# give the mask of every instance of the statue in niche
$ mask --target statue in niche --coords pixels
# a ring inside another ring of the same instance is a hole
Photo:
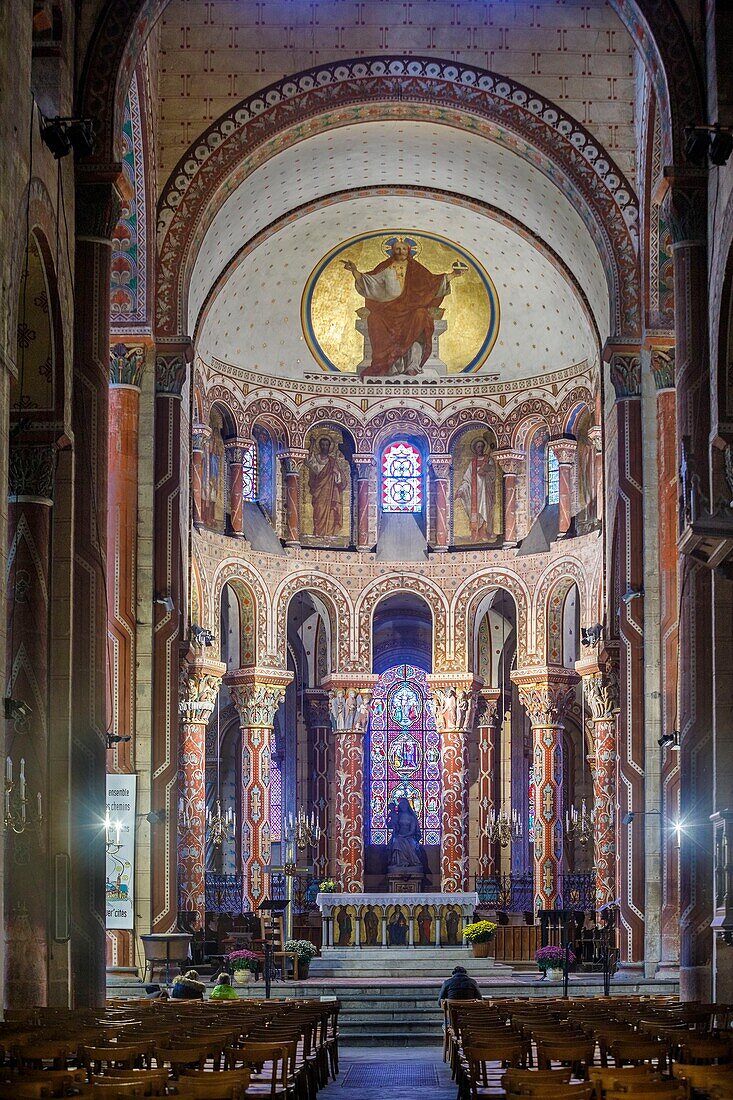
[[[308,456],[305,463],[308,489],[312,506],[312,535],[317,538],[335,538],[343,535],[345,515],[344,499],[351,482],[349,465],[331,434],[317,434],[312,440]]]
[[[392,802],[387,819],[387,828],[392,831],[388,844],[388,871],[419,871],[423,873],[427,871],[427,857],[421,842],[421,831],[418,819],[408,799],[402,796],[396,804]]]

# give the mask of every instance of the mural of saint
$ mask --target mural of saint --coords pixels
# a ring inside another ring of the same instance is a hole
[[[301,483],[302,511],[302,534],[309,538],[311,542],[325,541],[338,545],[347,545],[350,540],[351,520],[351,469],[342,449],[343,438],[340,432],[316,429],[311,434],[308,446],[308,455],[304,463]]]
[[[371,348],[371,363],[362,370],[362,376],[419,375],[431,353],[435,318],[431,311],[439,307],[444,297],[450,293],[452,280],[465,274],[465,265],[440,274],[434,274],[413,257],[414,242],[398,236],[392,242],[389,256],[370,271],[360,272],[352,260],[342,261],[346,269],[353,275],[357,292],[365,298],[368,311],[367,324]]]
[[[501,535],[501,507],[500,472],[494,458],[491,438],[487,432],[469,432],[456,445],[454,458],[455,480],[454,540],[468,544],[492,543]]]

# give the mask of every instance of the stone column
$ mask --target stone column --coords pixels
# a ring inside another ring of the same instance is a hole
[[[430,463],[434,473],[435,497],[435,540],[433,548],[434,552],[447,552],[449,544],[449,530],[450,473],[452,462],[451,454],[430,454]]]
[[[467,740],[474,723],[478,693],[483,683],[472,676],[455,673],[435,673],[427,677],[441,743],[442,797],[441,891],[446,892],[459,892],[468,889],[468,834]]]
[[[713,809],[713,667],[717,657],[713,643],[713,589],[711,572],[688,558],[685,562],[684,587],[680,579],[679,649],[681,654],[679,686],[680,774],[680,818],[694,823],[680,837],[680,998],[710,1001],[712,982],[712,934],[709,926],[713,909],[711,827],[701,833]],[[676,407],[678,464],[698,481],[704,494],[709,493],[709,442],[711,427],[711,379],[709,367],[707,246],[707,172],[672,169],[665,172],[670,184],[664,203],[672,234],[674,263]],[[717,408],[717,377],[713,377],[712,404]],[[726,679],[725,696],[720,707],[729,710]],[[680,528],[686,527],[690,517],[680,516]],[[709,839],[701,843],[700,834]]]
[[[302,466],[307,456],[307,450],[300,448],[291,448],[281,452],[277,455],[282,463],[285,501],[285,546],[300,547],[300,482]]]
[[[554,453],[558,463],[559,475],[559,505],[558,538],[564,538],[568,535],[573,515],[575,496],[577,442],[573,439],[561,438],[548,441],[548,446]]]
[[[4,694],[31,707],[28,715],[5,721],[5,750],[13,765],[11,808],[19,833],[11,826],[5,826],[5,1009],[15,1009],[48,1004],[48,899],[38,877],[48,865],[47,825],[42,818],[39,822],[37,792],[42,796],[42,811],[48,816],[48,729],[45,703],[49,684],[49,584],[55,448],[46,444],[12,444],[9,457],[6,690]],[[27,801],[25,808],[20,804],[21,760]]]
[[[503,473],[503,504],[504,526],[504,546],[509,547],[517,546],[518,541],[518,481],[524,469],[525,461],[525,454],[521,451],[508,449],[495,451],[493,456]]]
[[[594,449],[594,479],[596,499],[596,516],[599,521],[603,521],[604,504],[603,431],[601,425],[592,425],[588,430],[588,438]]]
[[[600,909],[617,899],[616,858],[618,823],[616,813],[617,737],[617,723],[619,707],[618,690],[618,677],[612,663],[592,659],[576,663],[576,670],[582,677],[582,685],[593,720],[593,749],[588,758],[593,782],[594,840],[594,866],[596,878],[596,908]]]
[[[197,913],[203,923],[205,915],[206,820],[206,729],[214,708],[226,665],[200,656],[194,656],[181,663],[181,692],[179,704],[178,803],[178,909],[180,913]]]
[[[372,472],[377,462],[372,454],[353,454],[353,461],[356,471],[357,519],[357,550],[361,552],[368,552],[377,540],[370,528],[370,488]]]
[[[677,707],[679,664],[678,639],[678,574],[679,562],[677,550],[678,517],[677,444],[675,393],[675,348],[668,346],[654,346],[651,351],[651,367],[657,393],[657,468],[659,521],[657,531],[657,547],[660,582],[660,637],[661,667],[660,671],[662,734],[674,734],[678,717]],[[680,778],[679,753],[667,747],[662,749],[661,785],[662,835],[662,862],[661,953],[659,969],[678,973],[680,954],[679,847],[675,831],[668,823],[679,820]]]
[[[228,465],[229,503],[230,507],[229,516],[230,529],[228,533],[230,537],[244,538],[243,517],[243,510],[245,486],[244,481],[244,464],[248,457],[254,444],[250,441],[236,439],[226,441],[224,445],[226,461]]]
[[[275,715],[294,674],[287,671],[243,668],[227,674],[225,680],[240,718],[242,747],[240,813],[241,824],[240,857],[244,884],[243,897],[254,912],[269,895],[269,868],[271,860],[270,818],[270,747]]]
[[[160,341],[156,344],[154,431],[154,512],[156,518],[153,553],[153,683],[151,762],[152,766],[151,805],[165,816],[151,831],[152,932],[167,933],[177,928],[177,878],[178,744],[177,739],[180,678],[181,614],[185,592],[181,533],[186,529],[188,510],[181,496],[182,467],[188,464],[187,445],[181,431],[183,413],[181,395],[191,354],[190,342],[182,338]]]
[[[329,877],[329,862],[328,858],[330,827],[330,778],[328,762],[329,754],[329,733],[331,726],[329,714],[327,691],[315,688],[305,690],[306,710],[309,734],[309,743],[312,747],[311,793],[310,807],[322,832],[315,848],[313,863],[315,876],[321,881]]]
[[[71,945],[69,958],[70,1006],[102,1006],[105,1002],[105,835],[99,824],[104,818],[107,712],[107,615],[105,595],[109,376],[109,304],[111,236],[119,214],[119,194],[115,186],[120,166],[76,165],[76,209],[74,348],[72,422],[74,437],[74,521],[73,535],[74,557],[73,591],[71,723],[70,789],[57,792],[74,807],[70,818],[71,900]]]
[[[323,681],[329,693],[329,706],[332,735],[335,739],[334,782],[332,798],[334,809],[334,849],[336,860],[336,877],[342,892],[359,894],[364,888],[364,851],[366,824],[364,810],[364,789],[365,775],[364,744],[369,718],[369,703],[377,676],[365,674],[334,673]]]
[[[107,591],[116,595],[109,601],[107,626],[111,680],[108,686],[108,708],[113,732],[133,739],[112,746],[107,752],[107,772],[128,774],[134,771],[134,750],[137,668],[137,587],[138,460],[140,392],[145,360],[145,346],[115,343],[110,350],[109,427],[109,461],[107,531]],[[134,967],[134,937],[131,931],[115,930],[107,932],[108,964],[117,967]]]
[[[192,429],[191,489],[193,512],[193,524],[199,528],[205,524],[203,492],[207,448],[211,433],[210,427],[200,424],[195,424]]]
[[[476,722],[478,733],[478,871],[479,877],[487,877],[497,872],[496,859],[496,843],[491,841],[488,833],[491,811],[497,809],[496,767],[497,761],[496,743],[501,691],[497,688],[484,688],[478,693],[476,713]]]
[[[517,687],[520,700],[532,723],[534,748],[535,808],[534,839],[534,908],[550,909],[562,908],[562,876],[564,869],[564,829],[562,736],[564,715],[575,696],[576,672],[559,667],[517,669],[510,677]]]

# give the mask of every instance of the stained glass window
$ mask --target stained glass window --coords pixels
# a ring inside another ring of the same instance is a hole
[[[555,452],[553,448],[548,448],[547,469],[547,483],[548,487],[547,494],[547,504],[555,504],[559,503],[559,464]]]
[[[369,741],[367,791],[369,834],[370,844],[385,845],[388,839],[386,823],[390,803],[406,796],[420,821],[423,845],[437,845],[441,844],[441,776],[440,739],[429,702],[426,672],[410,664],[400,664],[389,669],[380,675],[373,694]]]
[[[546,503],[547,453],[546,445],[550,435],[546,429],[540,427],[532,436],[529,448],[529,502],[530,518],[532,523],[543,509]]]
[[[255,446],[244,448],[242,465],[243,485],[243,498],[247,501],[255,501],[257,498],[257,452]]]
[[[269,819],[270,831],[270,838],[272,842],[280,842],[282,838],[283,808],[283,795],[282,772],[280,760],[272,755],[270,763],[270,815]]]
[[[386,447],[382,456],[382,507],[384,512],[420,512],[422,508],[422,461],[420,453],[413,445],[407,442],[395,442]]]

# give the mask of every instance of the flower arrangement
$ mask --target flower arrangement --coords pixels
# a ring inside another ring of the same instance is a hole
[[[338,885],[334,880],[329,878],[320,882],[318,888],[320,893],[333,893],[338,892]]]
[[[545,972],[549,969],[563,969],[566,959],[569,966],[575,963],[576,959],[572,950],[557,946],[548,945],[537,950],[535,954],[535,960],[540,970]]]
[[[283,951],[287,953],[293,953],[297,955],[299,960],[310,962],[310,960],[318,954],[318,949],[311,941],[303,940],[287,940],[283,945]]]
[[[248,970],[252,972],[256,972],[262,961],[260,956],[253,952],[245,949],[231,951],[226,957],[227,961],[235,971],[240,970]]]
[[[472,944],[479,943],[488,943],[493,937],[496,931],[497,925],[490,921],[482,920],[468,925],[463,930],[462,935],[467,942]]]

